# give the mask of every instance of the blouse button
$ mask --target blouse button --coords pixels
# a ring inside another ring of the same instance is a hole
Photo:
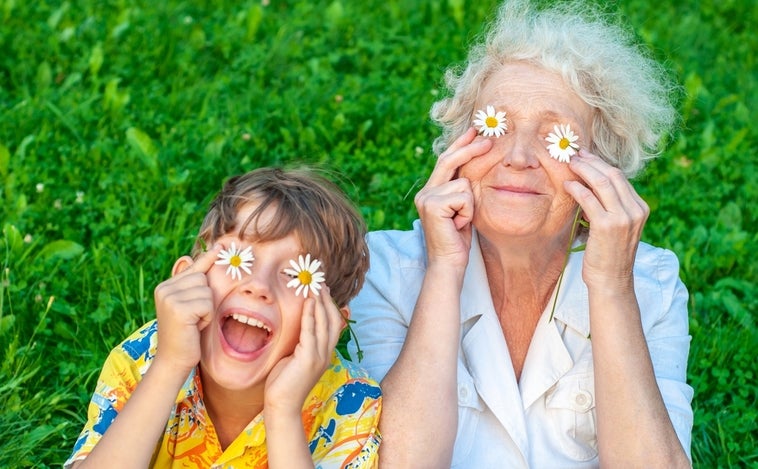
[[[458,393],[459,403],[462,404],[466,404],[468,401],[470,393],[468,388],[467,386],[463,384],[459,386]]]
[[[585,390],[581,390],[575,397],[575,403],[577,407],[576,411],[581,411],[583,412],[589,410],[592,404],[592,397],[590,393]]]

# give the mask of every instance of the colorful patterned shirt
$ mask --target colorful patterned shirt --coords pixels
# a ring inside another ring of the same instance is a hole
[[[375,468],[378,462],[377,450],[381,440],[377,427],[381,408],[381,392],[377,383],[369,377],[365,371],[344,360],[335,352],[329,367],[308,395],[302,410],[302,417],[309,448],[316,468]],[[180,390],[161,439],[158,443],[150,467],[155,468],[268,468],[265,431],[262,413],[253,419],[239,436],[224,450],[221,446],[202,399],[202,384],[196,367]],[[153,319],[112,350],[104,365],[88,410],[88,419],[74,447],[73,453],[65,464],[66,469],[89,454],[122,408],[150,366],[157,348],[157,322]]]

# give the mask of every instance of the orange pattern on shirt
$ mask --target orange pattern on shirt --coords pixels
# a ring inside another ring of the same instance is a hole
[[[308,443],[315,465],[319,468],[373,468],[378,464],[378,447],[381,440],[377,428],[381,407],[381,397],[378,385],[363,370],[344,360],[335,351],[331,364],[307,397],[301,414]],[[206,468],[211,467],[263,469],[268,468],[263,417],[260,413],[226,449],[222,450],[214,427],[203,404],[200,375],[195,368],[181,389],[161,439],[158,443],[151,464],[152,468]],[[88,419],[65,467],[69,467],[74,461],[86,458],[128,399],[151,364],[157,345],[157,321],[151,321],[134,333],[111,352],[104,365],[88,410]]]

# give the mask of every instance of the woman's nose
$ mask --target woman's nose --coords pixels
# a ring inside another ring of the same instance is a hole
[[[507,135],[505,138],[509,139],[508,144],[504,144],[502,150],[502,164],[517,169],[536,168],[540,165],[537,151],[542,150],[535,141],[537,137],[533,136],[521,136],[515,135]]]

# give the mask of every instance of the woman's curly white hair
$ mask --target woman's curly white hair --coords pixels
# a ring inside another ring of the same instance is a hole
[[[633,34],[587,3],[580,1],[559,3],[540,10],[528,0],[510,0],[501,5],[496,18],[489,26],[483,41],[472,46],[464,69],[452,68],[446,72],[445,81],[451,96],[434,103],[430,116],[442,129],[442,134],[434,142],[434,152],[439,155],[460,135],[470,127],[478,92],[488,78],[507,62],[525,61],[560,74],[577,95],[595,109],[590,150],[624,172],[627,177],[634,177],[649,159],[657,156],[661,138],[672,131],[678,117],[673,102],[679,90],[664,68],[649,56],[648,52],[636,43]]]

